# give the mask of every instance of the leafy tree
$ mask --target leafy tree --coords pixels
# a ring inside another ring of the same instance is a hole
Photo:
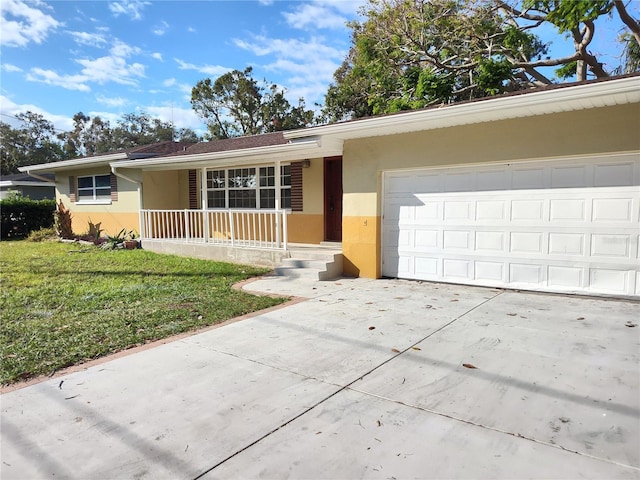
[[[55,129],[52,123],[45,119],[42,115],[28,111],[15,115],[22,125],[17,129],[8,124],[0,121],[0,171],[2,175],[17,173],[19,167],[35,164],[54,162],[64,158],[64,152],[61,145],[57,141]]]
[[[121,119],[117,121],[116,127],[112,128],[109,121],[104,121],[98,116],[92,118],[80,112],[73,116],[74,124],[74,130],[59,135],[59,139],[63,142],[66,157],[87,156],[121,150],[170,140],[194,142],[200,141],[198,135],[191,129],[187,128],[175,129],[172,123],[153,118],[145,112],[124,114]]]
[[[588,73],[600,77],[610,75],[588,47],[594,35],[594,20],[616,11],[632,33],[626,37],[637,44],[636,31],[640,31],[635,20],[626,14],[624,4],[617,0],[596,0],[585,2],[570,0],[370,0],[361,10],[364,21],[351,23],[352,46],[346,59],[334,75],[334,81],[327,91],[323,119],[330,121],[419,108],[440,103],[448,103],[550,84],[560,79],[574,77],[586,79]],[[572,36],[576,53],[562,58],[550,58],[547,46],[535,34],[537,28],[546,23],[555,26],[559,33]],[[543,72],[542,67],[558,67],[556,80]],[[629,43],[628,51],[633,55],[635,44]]]
[[[147,113],[143,112],[138,114],[134,113],[130,113],[122,115],[122,119],[117,121],[117,125],[111,132],[113,150],[127,149],[139,146],[173,140],[173,127],[171,123],[152,118]]]
[[[65,155],[70,158],[80,156],[89,156],[101,153],[106,153],[112,149],[112,130],[108,121],[103,121],[99,116],[91,118],[82,112],[79,112],[73,116],[74,128],[71,132],[65,132],[58,137],[63,143]]]
[[[199,81],[192,90],[191,103],[194,110],[206,121],[210,137],[219,139],[298,128],[308,125],[313,119],[313,112],[305,108],[304,100],[300,99],[297,107],[292,107],[275,84],[259,84],[252,76],[252,68],[248,67],[243,71],[235,70],[222,75],[213,81],[209,78]]]

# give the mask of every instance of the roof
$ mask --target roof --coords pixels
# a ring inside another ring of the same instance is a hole
[[[18,169],[22,172],[52,172],[62,170],[68,170],[80,167],[95,167],[108,165],[112,162],[121,160],[136,159],[141,159],[170,154],[182,151],[194,143],[188,142],[179,142],[167,141],[148,145],[139,146],[124,150],[77,158],[44,164],[22,167]]]
[[[55,174],[43,174],[44,179],[37,179],[25,173],[14,174],[4,175],[0,177],[0,187],[21,186],[51,187],[55,186]],[[49,181],[44,181],[45,178]]]
[[[576,111],[620,104],[640,103],[640,73],[636,73],[617,77],[547,86],[536,89],[521,91],[446,105],[439,105],[419,110],[407,111],[313,127],[285,132],[285,137],[292,140],[317,135],[342,141],[350,139],[405,133],[472,124],[572,111]]]
[[[283,132],[276,132],[264,134],[229,138],[193,144],[178,154],[187,154],[185,155],[219,152],[235,150],[242,150],[252,148],[287,144],[288,140],[284,138]]]
[[[147,155],[143,152],[125,152],[103,156],[100,160],[101,164],[109,163],[112,168],[156,170],[201,168],[215,166],[271,163],[279,161],[290,161],[327,156],[342,155],[344,142],[348,140],[405,133],[558,113],[593,109],[605,106],[640,103],[640,73],[612,78],[556,85],[446,105],[306,128],[302,129],[199,143],[181,149],[174,144],[176,150],[160,154]],[[96,165],[97,157],[88,157],[25,168],[20,171],[50,171]]]

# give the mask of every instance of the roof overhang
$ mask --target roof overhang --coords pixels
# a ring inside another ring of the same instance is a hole
[[[7,181],[0,181],[0,187],[3,188],[16,186],[41,187],[55,187],[55,183],[50,182],[36,181],[13,181],[9,180]]]
[[[446,105],[441,107],[407,112],[283,132],[286,139],[294,140],[314,136],[344,140],[405,133],[512,119],[626,104],[640,103],[640,76],[625,78],[545,90],[517,95],[483,99],[461,104]]]
[[[183,169],[222,167],[240,165],[272,164],[277,161],[285,162],[325,156],[342,155],[342,142],[324,138],[307,136],[303,139],[294,139],[285,144],[250,148],[246,149],[185,155],[181,155],[124,161],[112,162],[112,166],[119,169],[126,168],[149,170],[178,170]]]
[[[54,173],[58,171],[72,170],[80,168],[89,168],[105,166],[109,166],[111,162],[126,159],[128,158],[126,152],[121,152],[119,153],[107,154],[94,157],[85,157],[74,159],[22,167],[18,169],[21,172],[29,174],[34,173],[38,174],[43,173]]]

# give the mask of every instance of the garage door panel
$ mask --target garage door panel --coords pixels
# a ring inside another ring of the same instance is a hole
[[[626,162],[624,163],[597,165],[594,168],[594,186],[597,187],[622,186],[632,186],[634,179],[634,162]]]
[[[535,168],[528,167],[530,168],[514,168],[512,174],[512,189],[535,189],[546,188],[548,182],[546,180],[545,169],[541,167]]]
[[[548,284],[550,287],[567,288],[574,290],[578,290],[584,287],[583,279],[584,273],[584,268],[574,267],[548,266]]]
[[[593,234],[591,240],[591,254],[595,256],[629,258],[630,254],[630,247],[631,239],[629,235]]]
[[[457,221],[466,220],[468,221],[473,219],[474,217],[472,210],[472,202],[468,201],[446,201],[444,204],[444,221],[450,221],[452,220]]]
[[[416,230],[415,235],[415,247],[419,249],[424,248],[435,249],[439,248],[440,244],[439,239],[441,231],[433,230]]]
[[[511,220],[517,222],[525,222],[536,221],[540,222],[544,220],[545,204],[545,200],[513,200],[511,203]]]
[[[385,193],[391,177],[397,185],[404,179],[428,179],[429,187],[444,186],[443,190],[427,193],[414,182],[419,193],[384,196],[382,275],[417,279],[544,290],[558,292],[587,292],[638,296],[640,284],[640,155],[622,155],[626,160],[617,159],[566,163],[562,165],[540,165],[485,167],[456,172],[452,169],[434,169],[427,175],[410,172],[385,173]],[[463,185],[473,190],[458,191]],[[625,187],[632,178],[634,185]],[[548,188],[553,183],[559,188]]]
[[[415,266],[414,271],[416,276],[413,278],[421,278],[424,276],[439,276],[439,269],[440,259],[432,257],[423,257],[419,256],[415,258]]]
[[[481,282],[498,282],[498,284],[502,284],[506,282],[505,275],[505,262],[476,261],[475,263],[474,280]]]
[[[493,252],[503,254],[505,247],[505,232],[495,231],[477,231],[475,244],[477,252]]]
[[[585,211],[585,201],[582,199],[550,199],[550,213],[549,217],[550,221],[579,221],[581,222],[586,220]]]
[[[457,231],[454,230],[450,231],[444,231],[443,242],[443,248],[448,249],[461,249],[468,250],[472,248],[470,242],[470,232],[465,230]]]
[[[576,255],[580,256],[584,255],[585,249],[585,235],[581,233],[549,233],[549,255]]]
[[[476,220],[480,221],[491,220],[505,220],[506,208],[506,204],[507,202],[499,200],[478,200],[476,204]]]
[[[415,207],[415,220],[419,221],[440,220],[442,219],[442,215],[441,211],[442,209],[441,202],[425,201],[422,205]]]
[[[505,186],[510,184],[510,176],[509,172],[502,170],[482,172],[477,173],[476,182],[477,182],[476,189],[478,191],[485,191],[504,190]]]
[[[614,198],[610,199],[604,198],[597,198],[593,200],[592,213],[592,221],[599,222],[613,221],[614,222],[621,221],[632,222],[632,198]]]
[[[509,266],[509,282],[515,284],[523,285],[523,284],[536,286],[541,284],[543,280],[543,268],[541,265],[533,264],[529,264],[511,263]]]
[[[565,188],[582,187],[587,184],[588,184],[587,179],[589,172],[586,165],[577,166],[566,166],[552,167],[551,172],[551,188]]]
[[[622,294],[627,292],[629,287],[629,282],[630,272],[610,269],[598,268],[592,268],[590,271],[590,286],[592,290],[613,293]]]

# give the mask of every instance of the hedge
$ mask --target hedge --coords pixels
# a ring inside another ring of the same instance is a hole
[[[41,228],[51,228],[54,224],[54,213],[56,209],[56,202],[53,200],[31,200],[27,198],[16,197],[4,199],[0,203],[0,215],[1,219],[0,230],[0,238],[5,239],[14,239],[27,237],[31,231],[38,230]]]

